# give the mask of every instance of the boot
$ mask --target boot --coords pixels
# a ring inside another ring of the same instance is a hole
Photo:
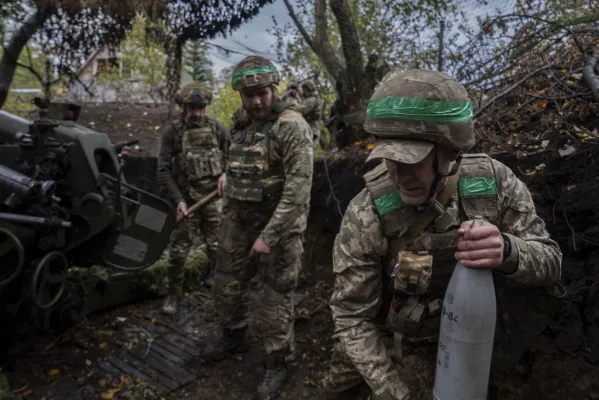
[[[222,334],[219,338],[212,342],[207,344],[203,353],[203,357],[210,361],[220,361],[236,353],[241,353],[246,351],[248,347],[246,340],[246,328],[233,330],[228,329],[224,329]]]
[[[281,391],[288,374],[287,367],[284,357],[278,356],[269,356],[266,365],[266,370],[264,378],[262,382],[258,387],[257,392],[255,396],[255,400],[271,400],[276,398]]]
[[[163,314],[167,315],[171,315],[171,316],[177,313],[178,307],[181,301],[181,296],[175,295],[169,295],[166,299],[162,309]]]

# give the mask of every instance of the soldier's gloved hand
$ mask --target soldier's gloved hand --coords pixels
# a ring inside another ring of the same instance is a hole
[[[187,205],[185,201],[180,201],[177,206],[177,211],[176,209],[177,214],[177,218],[179,219],[187,216],[188,212]]]
[[[227,180],[226,175],[224,172],[219,178],[218,181],[217,190],[219,195],[222,196],[224,192],[224,189],[226,185]]]
[[[458,244],[458,250],[455,254],[456,259],[462,263],[465,267],[474,268],[496,268],[502,265],[503,259],[503,253],[504,241],[502,236],[498,227],[486,222],[482,225],[472,227],[473,221],[464,221],[458,230],[458,234],[462,236]]]

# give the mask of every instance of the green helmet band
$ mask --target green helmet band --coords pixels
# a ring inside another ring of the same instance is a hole
[[[232,78],[232,88],[235,88],[238,82],[247,76],[253,75],[257,75],[273,73],[278,73],[277,69],[272,65],[265,65],[267,66],[249,68],[242,70],[234,72]]]
[[[431,100],[416,98],[394,97],[372,100],[368,102],[367,115],[368,119],[394,119],[443,123],[471,122],[473,118],[473,113],[472,102],[468,101],[449,101]]]

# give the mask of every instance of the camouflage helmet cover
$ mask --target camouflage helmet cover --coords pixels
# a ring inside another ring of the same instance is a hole
[[[317,89],[315,82],[313,80],[309,79],[309,80],[304,81],[301,85],[302,90],[307,92],[310,93],[316,91]]]
[[[197,105],[201,107],[205,107],[210,104],[211,100],[211,93],[204,88],[200,84],[191,83],[193,84],[188,84],[182,87],[176,98],[176,102],[181,106],[185,104],[193,104]]]
[[[268,60],[262,57],[254,56],[248,56],[239,63],[235,68],[233,72],[231,84],[233,89],[237,91],[252,87],[260,87],[272,84],[278,84],[280,80],[279,74],[275,66]]]
[[[364,129],[377,137],[378,141],[368,159],[389,159],[410,164],[418,163],[430,153],[437,143],[455,150],[466,150],[474,146],[474,137],[472,117],[472,104],[465,89],[457,80],[446,74],[435,71],[417,70],[395,71],[388,73],[378,85],[369,102]]]

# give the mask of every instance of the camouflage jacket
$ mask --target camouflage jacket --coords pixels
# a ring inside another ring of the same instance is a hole
[[[293,233],[302,234],[306,228],[313,171],[313,158],[311,130],[302,115],[290,108],[279,115],[272,115],[277,120],[263,123],[253,123],[251,127],[231,132],[232,142],[229,169],[248,168],[243,166],[250,161],[244,158],[237,160],[234,154],[238,153],[265,154],[254,161],[263,165],[251,167],[247,172],[266,169],[271,170],[280,169],[280,174],[274,177],[263,179],[281,179],[281,188],[277,190],[273,202],[266,198],[260,202],[258,198],[251,200],[247,189],[235,187],[234,177],[230,171],[227,172],[228,180],[225,190],[225,196],[227,200],[227,208],[232,210],[236,215],[259,215],[259,220],[268,219],[261,229],[261,238],[271,247],[277,244],[281,238]],[[251,136],[245,129],[255,128],[256,132],[262,132],[267,124],[273,124],[266,131],[267,140],[256,144],[245,144],[241,143]],[[238,184],[244,185],[242,178]]]
[[[385,264],[391,236],[387,233],[369,189],[363,189],[349,204],[334,244],[333,255],[333,267],[336,278],[333,293],[330,301],[335,327],[335,336],[340,339],[342,345],[355,366],[375,393],[387,390],[399,399],[404,389],[397,370],[375,324],[382,306],[389,311],[389,304],[383,304],[384,283],[387,278],[390,265]],[[487,157],[488,165],[483,169],[497,177],[496,199],[481,203],[467,203],[459,189],[453,194],[447,209],[456,218],[449,229],[456,230],[460,223],[469,219],[463,210],[469,206],[471,212],[495,212],[498,229],[511,239],[512,254],[503,262],[514,267],[515,272],[509,276],[499,270],[495,271],[510,280],[529,286],[549,286],[559,280],[561,271],[561,252],[558,246],[549,236],[544,223],[536,213],[531,195],[525,184],[517,178],[509,168],[497,161]],[[424,250],[435,251],[426,239],[434,237],[439,221],[435,220],[417,237],[424,245]],[[449,248],[447,261],[455,265],[454,248]],[[437,264],[433,261],[432,280],[438,272]],[[404,205],[406,211],[416,207]],[[483,204],[483,210],[474,209]]]
[[[176,205],[181,201],[189,201],[190,193],[190,185],[188,172],[181,167],[181,160],[183,149],[183,136],[188,128],[181,119],[176,119],[167,123],[162,129],[160,135],[161,135],[157,171],[158,179],[162,194]],[[208,124],[216,136],[218,147],[223,158],[222,163],[226,165],[228,157],[228,150],[230,143],[230,138],[228,130],[220,123],[212,118],[206,117],[203,122],[193,128],[205,128]]]

